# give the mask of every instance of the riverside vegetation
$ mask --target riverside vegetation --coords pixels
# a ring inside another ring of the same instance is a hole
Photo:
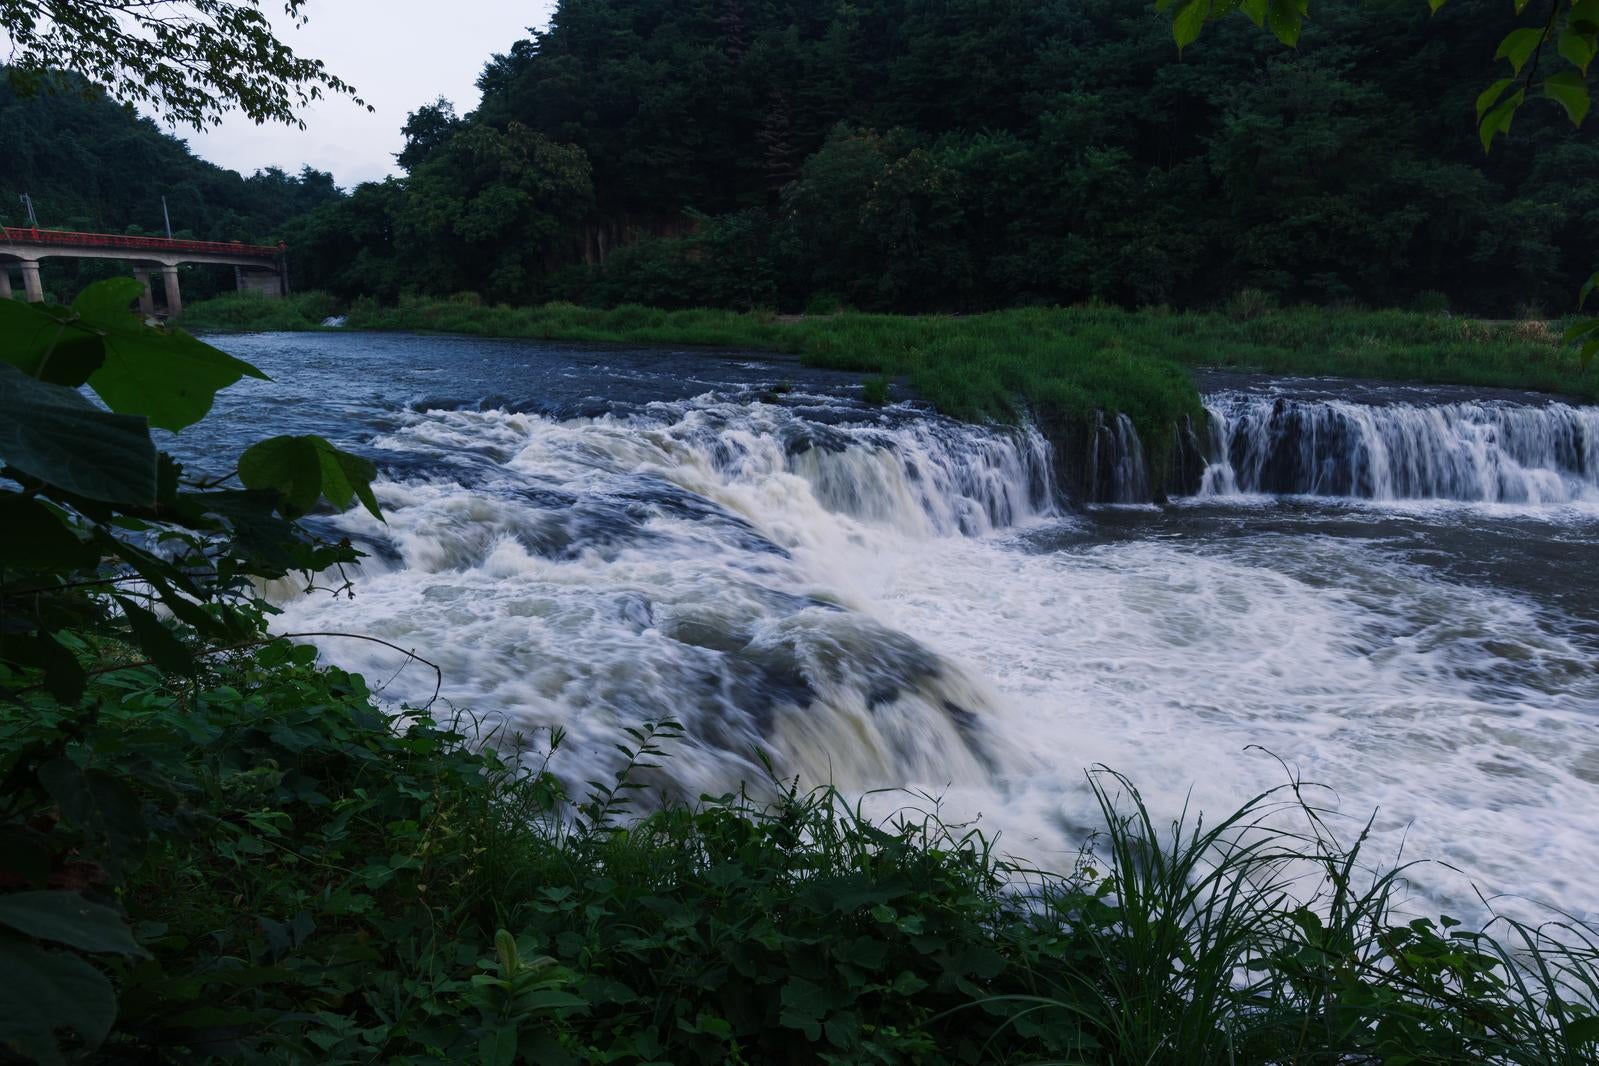
[[[195,328],[221,331],[314,329],[341,308],[348,328],[448,332],[485,336],[649,345],[702,345],[796,353],[809,365],[880,375],[872,391],[888,398],[887,378],[904,378],[918,396],[954,417],[980,421],[1034,417],[1069,455],[1068,430],[1109,411],[1127,414],[1150,449],[1153,485],[1163,484],[1176,427],[1201,422],[1204,413],[1188,369],[1198,367],[1530,389],[1561,393],[1587,401],[1599,397],[1599,370],[1561,342],[1558,328],[1540,320],[1500,323],[1400,311],[1358,312],[1305,308],[1277,309],[1265,293],[1245,292],[1214,313],[1121,309],[1104,305],[1023,309],[965,316],[911,316],[842,312],[805,316],[706,309],[670,310],[632,306],[602,309],[556,304],[525,308],[484,305],[474,293],[443,299],[412,298],[388,307],[367,299],[345,306],[327,293],[306,293],[281,302],[247,294],[224,297],[190,307],[187,320]]]
[[[1103,770],[1089,774],[1104,820],[1073,869],[1047,874],[1001,856],[976,828],[944,824],[932,797],[905,795],[897,816],[873,822],[837,792],[768,779],[692,805],[656,804],[645,786],[681,729],[665,719],[625,731],[615,776],[574,791],[559,778],[561,734],[514,737],[437,706],[385,714],[362,678],[316,665],[315,649],[270,634],[253,578],[336,573],[354,549],[315,541],[292,519],[322,502],[371,506],[372,467],[314,437],[275,437],[245,451],[232,478],[195,483],[153,447],[146,424],[181,430],[251,368],[179,332],[148,328],[124,309],[134,294],[125,280],[89,288],[72,309],[0,304],[8,343],[0,372],[26,402],[6,411],[3,563],[0,731],[0,967],[8,992],[0,1017],[5,1053],[29,1059],[551,1063],[906,1062],[1588,1062],[1599,1049],[1599,943],[1573,919],[1535,928],[1501,917],[1479,930],[1404,914],[1407,868],[1369,863],[1358,823],[1341,840],[1314,787],[1293,781],[1222,819],[1155,825],[1131,783]],[[96,390],[109,412],[78,398],[78,383]]]

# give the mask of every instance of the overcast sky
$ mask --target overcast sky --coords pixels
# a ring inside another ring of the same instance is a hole
[[[400,129],[408,113],[443,94],[464,114],[477,105],[476,79],[487,59],[528,34],[528,27],[545,27],[555,0],[353,0],[312,0],[305,8],[310,24],[296,29],[280,18],[281,38],[303,56],[325,60],[329,70],[353,84],[377,111],[369,113],[345,99],[323,100],[302,113],[307,129],[257,125],[232,112],[218,128],[202,134],[184,127],[170,132],[187,140],[197,155],[246,174],[273,164],[293,173],[304,163],[332,173],[344,188],[395,172],[393,156],[402,146]],[[275,14],[278,4],[267,0],[262,7]]]

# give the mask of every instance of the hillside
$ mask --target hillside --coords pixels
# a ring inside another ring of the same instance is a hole
[[[1429,18],[1425,5],[1323,4],[1295,53],[1262,39],[1245,23],[1226,23],[1178,58],[1164,17],[1137,0],[1071,2],[843,0],[562,0],[545,30],[487,63],[480,109],[461,119],[447,105],[422,109],[408,123],[407,178],[369,187],[286,229],[309,254],[310,281],[348,295],[474,291],[493,301],[802,308],[814,298],[880,311],[968,310],[1101,299],[1128,305],[1210,306],[1246,288],[1289,302],[1440,308],[1494,315],[1564,309],[1593,264],[1586,237],[1599,221],[1599,188],[1578,179],[1599,169],[1599,145],[1590,129],[1574,133],[1556,106],[1539,103],[1519,118],[1513,137],[1486,158],[1475,137],[1471,108],[1510,17],[1454,5]]]

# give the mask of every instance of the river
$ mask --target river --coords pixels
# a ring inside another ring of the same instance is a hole
[[[1216,815],[1294,773],[1332,786],[1350,838],[1375,810],[1374,856],[1446,860],[1418,875],[1417,908],[1471,909],[1471,884],[1599,916],[1599,411],[1511,393],[1204,375],[1210,460],[1197,494],[1166,504],[1074,505],[1057,497],[1050,447],[1036,432],[962,426],[910,405],[864,406],[859,379],[764,355],[332,332],[211,338],[275,379],[242,383],[218,399],[222,417],[186,436],[180,449],[211,462],[270,432],[319,432],[376,460],[387,526],[357,511],[315,520],[367,548],[353,599],[316,594],[285,599],[282,629],[365,632],[414,650],[443,667],[445,701],[529,734],[555,724],[569,732],[554,769],[575,782],[608,774],[622,727],[670,714],[688,731],[666,764],[666,786],[689,798],[761,778],[757,747],[784,773],[857,791],[904,786],[942,797],[947,813],[1000,835],[1000,850],[1065,869],[1097,819],[1083,771],[1099,763],[1126,773],[1163,816],[1189,805]],[[328,638],[324,656],[367,675],[389,700],[425,701],[435,678],[376,644]],[[1135,484],[1110,497],[1141,499]]]

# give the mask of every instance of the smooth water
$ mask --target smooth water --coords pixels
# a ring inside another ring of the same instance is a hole
[[[217,342],[274,375],[223,394],[234,438],[185,438],[182,449],[208,463],[265,433],[322,431],[378,461],[386,527],[358,512],[317,519],[368,546],[355,598],[289,597],[283,630],[342,630],[381,636],[441,665],[447,701],[525,731],[561,724],[571,737],[555,768],[576,782],[608,773],[620,727],[670,714],[688,728],[660,783],[688,797],[760,779],[759,748],[785,773],[858,790],[907,785],[945,797],[946,811],[1000,833],[1002,851],[1064,868],[1096,820],[1083,769],[1101,763],[1129,774],[1163,815],[1190,804],[1218,814],[1296,772],[1337,786],[1351,837],[1375,808],[1381,854],[1447,859],[1488,892],[1511,890],[1591,916],[1599,911],[1599,575],[1599,476],[1592,411],[1516,396],[1227,380],[1209,395],[1216,437],[1202,495],[1170,504],[1073,509],[1056,500],[1049,447],[1036,433],[963,426],[910,407],[864,407],[858,380],[767,357],[390,335],[227,336]],[[393,699],[425,700],[434,677],[375,644],[321,640],[330,659],[364,672]],[[1469,906],[1465,881],[1439,868],[1419,876],[1427,901]],[[1148,491],[1126,483],[1114,498],[1144,499]]]

